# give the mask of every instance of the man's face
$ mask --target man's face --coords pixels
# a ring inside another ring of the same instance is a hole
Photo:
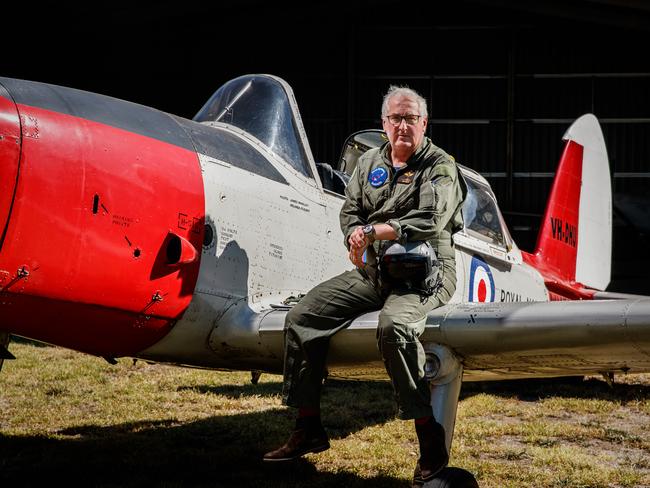
[[[413,153],[418,148],[424,137],[427,124],[427,118],[419,115],[418,105],[415,100],[409,97],[400,95],[397,95],[390,98],[388,102],[388,110],[386,115],[382,119],[383,127],[393,150],[399,152],[408,152]],[[416,123],[409,124],[415,120],[408,120],[408,116],[417,116],[410,119],[418,118]],[[403,116],[396,126],[397,116]],[[396,119],[392,123],[390,118]]]

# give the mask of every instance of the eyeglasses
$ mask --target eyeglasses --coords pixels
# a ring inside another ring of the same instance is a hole
[[[399,126],[404,119],[408,125],[414,125],[418,123],[421,117],[420,115],[411,114],[403,115],[396,114],[386,115],[386,119],[394,126]]]

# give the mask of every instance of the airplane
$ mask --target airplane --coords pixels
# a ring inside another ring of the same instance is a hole
[[[250,371],[254,383],[263,372],[281,373],[283,364],[283,326],[286,313],[312,286],[350,267],[338,221],[346,184],[361,153],[386,141],[382,130],[359,131],[347,137],[337,165],[315,163],[292,89],[283,79],[267,73],[236,77],[219,88],[191,120],[109,96],[33,81],[0,77],[0,362],[13,357],[8,348],[12,334],[105,358],[111,364],[121,356],[202,369]],[[454,235],[458,284],[450,303],[430,313],[421,339],[427,355],[426,373],[432,388],[432,411],[447,433],[447,447],[451,449],[461,382],[601,374],[610,379],[616,374],[650,372],[650,297],[606,291],[611,275],[612,208],[609,164],[603,135],[596,116],[585,113],[569,127],[534,252],[521,251],[512,238],[488,181],[471,167],[458,163],[469,192],[463,207],[464,228]],[[330,376],[387,378],[374,338],[378,311],[359,316],[331,341],[327,370]],[[451,487],[478,486],[471,472],[450,466],[425,486]]]

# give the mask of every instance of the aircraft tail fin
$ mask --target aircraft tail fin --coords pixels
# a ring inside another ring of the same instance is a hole
[[[555,282],[564,287],[586,287],[604,291],[610,282],[611,272],[612,229],[612,194],[608,156],[600,124],[594,114],[585,114],[577,119],[562,137],[566,142],[556,173],[540,230],[534,254],[537,267],[548,282]]]

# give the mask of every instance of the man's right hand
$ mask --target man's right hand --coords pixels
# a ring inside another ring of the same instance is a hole
[[[348,238],[348,242],[350,246],[349,257],[350,260],[356,267],[361,268],[365,266],[363,259],[363,255],[369,244],[367,237],[363,232],[363,227],[357,226]]]
[[[363,232],[363,226],[357,226],[354,230],[349,236],[348,241],[351,250],[359,248],[365,249],[369,243],[367,237]]]

